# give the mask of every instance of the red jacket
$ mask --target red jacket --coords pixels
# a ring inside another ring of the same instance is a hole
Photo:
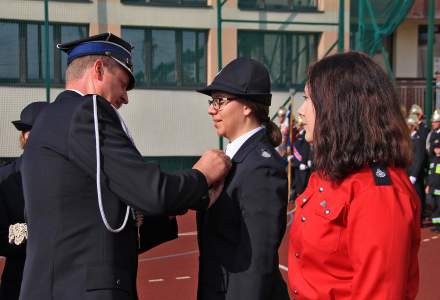
[[[418,266],[418,251],[420,243],[420,206],[418,197],[403,169],[389,168],[387,172],[365,168],[343,180],[339,185],[322,179],[315,172],[311,176],[308,187],[304,193],[295,200],[297,209],[290,233],[289,263],[288,280],[294,299],[306,299],[401,300],[414,299],[418,290],[419,275]],[[383,185],[383,179],[391,181]]]

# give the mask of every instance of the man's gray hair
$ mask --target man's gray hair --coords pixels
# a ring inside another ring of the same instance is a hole
[[[66,70],[66,82],[68,82],[80,79],[85,73],[85,71],[93,65],[97,59],[102,59],[104,66],[110,70],[118,64],[111,58],[107,56],[99,55],[88,55],[90,56],[85,56],[74,59],[68,66]]]

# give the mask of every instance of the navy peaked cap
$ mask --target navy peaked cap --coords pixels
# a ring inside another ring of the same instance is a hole
[[[128,73],[130,81],[127,90],[131,90],[134,86],[135,80],[133,73],[132,55],[131,52],[133,48],[130,44],[112,33],[104,33],[85,38],[57,45],[57,48],[67,53],[68,57],[67,62],[68,66],[75,58],[91,55],[103,55],[111,57],[123,67]]]
[[[271,104],[271,82],[269,73],[266,67],[258,61],[248,58],[237,58],[225,66],[216,76],[210,85],[197,91],[210,96],[214,91],[225,92],[249,101],[262,104],[268,106]]]
[[[12,123],[16,128],[17,130],[22,131],[26,131],[24,132],[31,130],[34,123],[37,118],[37,116],[50,104],[46,102],[33,102],[26,106],[22,111],[20,115],[20,120],[14,121],[12,121]]]

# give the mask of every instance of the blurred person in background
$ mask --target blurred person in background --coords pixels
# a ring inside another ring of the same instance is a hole
[[[406,119],[406,121],[409,131],[412,144],[412,159],[411,163],[407,169],[408,176],[411,182],[414,186],[420,199],[421,207],[421,219],[425,214],[426,205],[425,184],[424,182],[425,178],[425,165],[427,160],[426,155],[425,142],[421,136],[418,129],[420,124],[416,115],[410,114]]]
[[[440,139],[440,109],[436,109],[433,113],[431,119],[431,130],[428,135],[427,137],[426,144],[426,148],[428,152],[432,155],[431,143],[435,140]]]
[[[293,184],[293,189],[292,187],[293,195],[291,195],[295,198],[305,190],[310,176],[312,164],[311,158],[311,148],[310,144],[306,141],[305,136],[305,132],[303,120],[301,116],[299,116],[295,119],[297,120],[296,127],[296,135],[294,139],[292,154],[290,158],[292,162]]]
[[[289,131],[289,121],[286,117],[287,112],[286,108],[280,107],[278,111],[277,112],[277,120],[278,124],[277,125],[280,130],[282,137],[281,143],[276,148],[281,157],[285,157],[288,155],[288,151],[287,147]]]
[[[432,230],[436,232],[440,232],[440,139],[437,139],[432,142],[431,147],[431,153],[429,161],[429,166],[427,182],[426,192],[429,197],[431,203],[432,209],[431,219],[434,226]]]
[[[25,222],[24,209],[24,200],[20,170],[21,164],[21,156],[5,166],[0,167],[0,255],[6,257],[6,261],[2,275],[0,287],[0,300],[18,300],[26,255],[27,226]],[[37,117],[49,104],[45,102],[33,102],[25,107],[20,114],[20,119],[12,122],[16,129],[20,131],[19,140],[21,149],[25,148],[30,133],[33,125]]]
[[[420,137],[423,141],[425,143],[430,130],[429,129],[427,123],[426,125],[424,114],[422,109],[419,105],[415,104],[413,104],[410,109],[409,114],[410,115],[415,115],[417,119],[417,131]]]
[[[419,283],[418,256],[420,238],[419,199],[405,172],[411,157],[410,139],[394,88],[386,73],[367,55],[355,52],[329,56],[322,59],[309,68],[305,90],[306,100],[298,111],[304,120],[307,141],[313,144],[313,171],[306,191],[297,198],[295,215],[290,234],[288,279],[294,299],[380,300],[389,299],[415,299]]]

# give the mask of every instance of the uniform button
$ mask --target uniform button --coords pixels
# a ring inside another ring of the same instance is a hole
[[[303,216],[301,216],[301,221],[304,222],[306,221],[306,218]]]
[[[294,289],[293,292],[296,296],[298,294],[298,290],[296,289]]]
[[[324,190],[324,188],[323,187],[319,187],[319,192],[323,192]]]
[[[300,257],[300,253],[299,252],[295,252],[295,257],[299,258]]]
[[[302,201],[303,203],[307,202],[307,198],[303,198]]]
[[[326,215],[330,214],[331,211],[328,209],[327,208],[324,212]]]
[[[116,285],[118,285],[119,286],[121,282],[120,279],[117,279],[116,281]]]

